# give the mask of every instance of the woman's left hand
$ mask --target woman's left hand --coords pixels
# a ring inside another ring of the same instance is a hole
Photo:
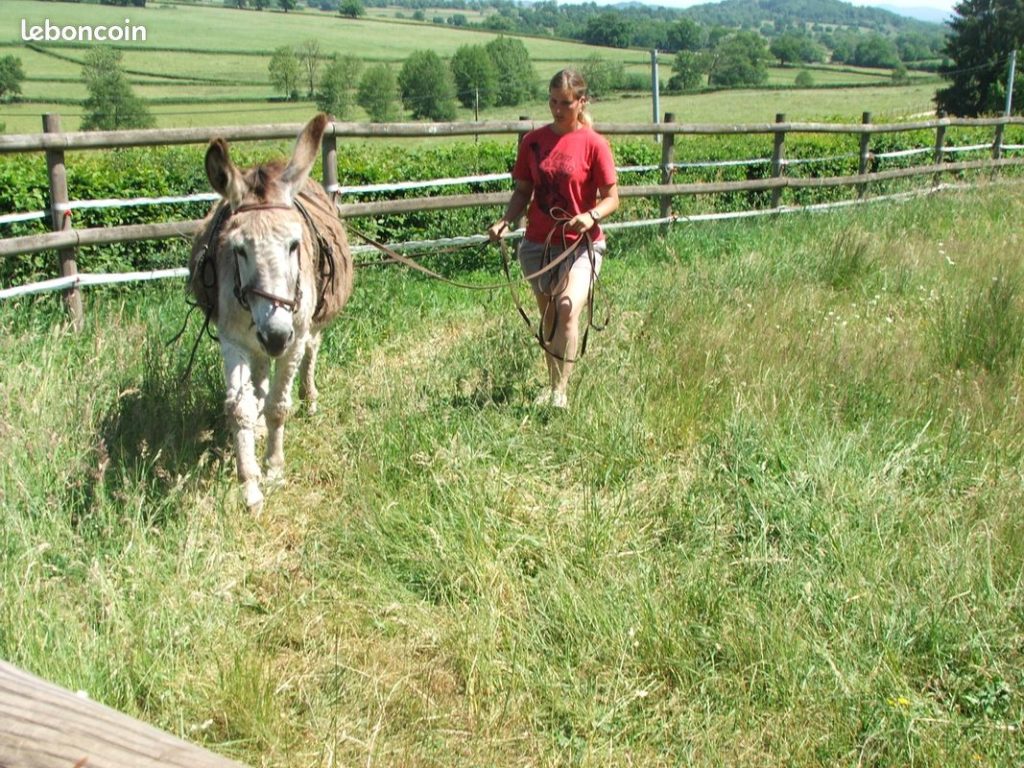
[[[592,228],[596,223],[589,212],[583,212],[573,217],[568,223],[568,227],[577,233],[581,234]]]

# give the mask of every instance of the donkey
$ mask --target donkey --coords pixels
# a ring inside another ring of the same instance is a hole
[[[262,507],[261,469],[256,459],[256,432],[266,425],[265,467],[268,482],[282,482],[284,425],[292,406],[292,384],[298,372],[300,380],[299,394],[312,414],[316,409],[315,369],[323,328],[340,313],[352,291],[353,267],[347,236],[333,204],[319,184],[309,178],[329,118],[320,113],[302,129],[288,163],[276,161],[241,170],[230,161],[227,142],[218,138],[210,142],[205,159],[205,170],[212,187],[223,198],[209,213],[194,240],[190,262],[189,290],[209,321],[215,323],[223,359],[226,383],[225,412],[234,436],[237,472],[245,504],[256,512]]]

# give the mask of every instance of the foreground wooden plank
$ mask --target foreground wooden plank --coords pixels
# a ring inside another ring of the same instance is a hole
[[[241,765],[136,720],[101,704],[75,694],[0,661],[0,768],[155,768],[159,766],[189,768],[245,768]]]

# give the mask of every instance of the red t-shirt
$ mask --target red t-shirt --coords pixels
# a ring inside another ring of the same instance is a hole
[[[606,140],[591,128],[585,127],[563,135],[557,134],[549,124],[528,133],[521,140],[512,174],[513,179],[528,181],[533,184],[533,195],[527,211],[526,240],[543,243],[553,228],[557,228],[556,237],[560,238],[563,221],[583,212],[591,210],[597,203],[597,189],[618,183],[612,152]],[[598,225],[589,231],[595,242],[604,238]],[[567,241],[577,240],[580,235],[568,230],[565,235]]]

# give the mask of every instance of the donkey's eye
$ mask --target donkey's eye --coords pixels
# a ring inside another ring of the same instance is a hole
[[[290,254],[294,254],[298,251],[300,244],[298,240],[293,240],[289,245]]]

